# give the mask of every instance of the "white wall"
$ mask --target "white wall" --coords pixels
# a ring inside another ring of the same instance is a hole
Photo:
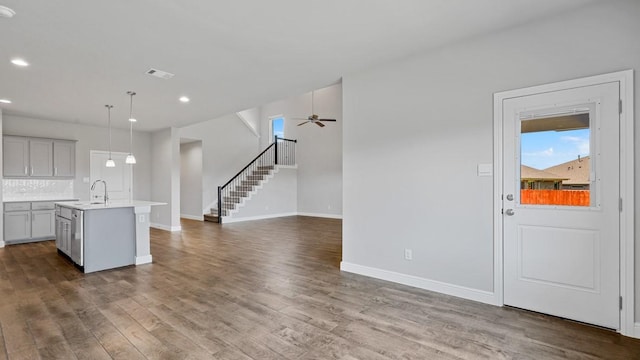
[[[161,130],[151,133],[151,150],[153,166],[152,168],[151,195],[153,200],[167,203],[167,205],[161,206],[153,206],[151,212],[151,225],[158,228],[173,231],[178,231],[181,229],[180,222],[180,147],[178,131],[175,127]]]
[[[285,119],[285,138],[297,140],[298,185],[297,204],[297,211],[301,214],[317,216],[338,217],[342,216],[342,88],[341,83],[314,91],[314,112],[322,118],[334,118],[338,122],[325,122],[326,126],[321,128],[314,124],[308,124],[297,126],[301,121],[292,119],[297,116],[305,118],[311,114],[311,93],[304,94],[264,105],[260,108],[261,118],[261,147],[265,148],[274,140],[269,137],[270,126],[269,116],[284,115]]]
[[[4,247],[4,233],[3,220],[4,216],[0,218],[0,247]],[[3,150],[1,145],[0,147],[0,178],[4,177],[3,176]],[[0,110],[0,138],[2,137],[3,133],[3,112],[1,108]],[[3,200],[3,193],[2,184],[0,181],[0,202],[4,201]]]
[[[288,168],[280,167],[277,173],[252,195],[250,199],[246,200],[246,204],[240,208],[238,213],[232,214],[230,218],[224,221],[226,223],[248,220],[260,219],[285,216],[297,215],[297,170],[293,168]]]
[[[217,202],[217,187],[222,185],[226,182],[259,154],[258,139],[252,131],[240,120],[236,114],[231,114],[219,118],[180,128],[179,137],[202,140],[202,210],[208,212],[210,207]]]
[[[248,109],[237,113],[238,116],[245,124],[256,136],[260,136],[260,113],[259,108],[251,108],[253,109]]]
[[[186,143],[180,145],[180,165],[181,169],[180,186],[180,211],[181,217],[202,220],[203,216],[202,199],[202,141],[195,141]]]
[[[399,275],[433,284],[444,284],[480,292],[493,292],[492,178],[476,176],[477,163],[491,163],[493,146],[492,97],[495,92],[633,68],[640,69],[640,42],[636,39],[640,31],[640,2],[636,1],[601,2],[545,20],[452,46],[349,76],[343,77],[344,104],[344,195],[343,262]],[[640,267],[636,266],[636,313],[640,308]],[[413,261],[404,261],[403,248],[413,249]],[[640,168],[640,147],[636,147],[636,178]],[[640,98],[640,89],[636,80],[635,93],[637,105]],[[638,210],[640,194],[636,189],[635,205]],[[640,260],[640,246],[636,245],[636,258]],[[635,127],[636,140],[640,132],[640,126]],[[640,225],[636,211],[636,228]]]
[[[63,122],[8,115],[4,115],[4,120],[2,126],[4,135],[16,135],[76,140],[76,176],[74,182],[74,195],[82,200],[89,200],[89,190],[90,184],[83,182],[83,178],[90,176],[90,150],[97,150],[108,151],[108,133],[106,127],[99,127]],[[137,164],[133,166],[134,176],[134,198],[141,200],[152,200],[149,185],[151,178],[151,167],[150,134],[145,132],[134,132],[134,146],[133,150],[137,160]],[[129,152],[129,130],[112,129],[112,152]]]

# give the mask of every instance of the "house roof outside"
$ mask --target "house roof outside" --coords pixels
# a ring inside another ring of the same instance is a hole
[[[563,181],[563,184],[570,185],[585,185],[590,184],[590,156],[580,157],[577,159],[544,169],[544,171],[559,175],[568,180]]]
[[[524,180],[537,181],[535,180],[557,181],[561,181],[565,182],[565,180],[569,180],[569,178],[564,177],[545,170],[541,170],[530,167],[525,165],[521,165],[521,179]]]

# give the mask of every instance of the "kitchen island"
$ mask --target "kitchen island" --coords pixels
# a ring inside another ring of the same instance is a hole
[[[56,245],[60,253],[66,256],[74,262],[78,268],[87,273],[115,268],[130,265],[139,265],[153,262],[150,250],[149,223],[151,206],[165,205],[165,203],[142,201],[116,202],[105,204],[88,202],[66,201],[56,203]]]

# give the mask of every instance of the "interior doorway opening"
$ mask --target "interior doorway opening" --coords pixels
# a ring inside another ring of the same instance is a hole
[[[202,140],[182,138],[180,140],[180,217],[183,218],[202,221],[204,212],[203,195],[203,163]]]

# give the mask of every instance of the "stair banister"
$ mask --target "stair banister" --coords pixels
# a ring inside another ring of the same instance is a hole
[[[250,171],[254,171],[259,166],[272,166],[279,165],[278,154],[278,148],[280,143],[283,143],[284,147],[284,165],[295,165],[295,148],[296,140],[280,138],[275,135],[275,141],[271,144],[257,156],[247,165],[228,181],[223,185],[218,187],[218,222],[222,223],[223,210],[226,211],[227,209],[223,209],[224,197],[224,192],[227,191],[231,194],[231,190],[227,190],[230,185],[235,184],[236,188],[236,192],[238,186],[242,189],[243,186],[253,186],[251,185],[243,185],[243,181],[250,175]]]

